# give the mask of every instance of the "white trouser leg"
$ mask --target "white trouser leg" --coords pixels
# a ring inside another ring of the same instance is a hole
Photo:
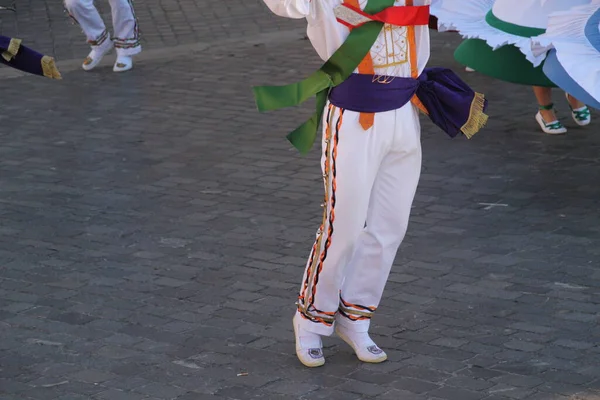
[[[71,18],[80,25],[87,38],[88,43],[93,46],[98,46],[102,44],[109,38],[109,34],[103,21],[95,6],[93,0],[65,0],[64,5]]]
[[[396,111],[395,120],[381,121],[376,119],[375,134],[380,134],[382,129],[390,129],[395,125],[394,145],[382,162],[372,189],[366,224],[359,237],[353,254],[346,269],[345,278],[341,290],[340,311],[336,319],[344,328],[359,332],[368,332],[370,319],[380,302],[396,253],[406,233],[411,209],[420,176],[421,161],[420,127],[417,110],[409,104]],[[381,115],[382,119],[387,115]]]
[[[333,324],[339,305],[339,295],[346,265],[352,254],[353,248],[365,224],[371,189],[381,161],[393,141],[393,132],[386,132],[383,128],[378,135],[373,128],[366,131],[362,129],[358,121],[359,113],[341,110],[329,105],[324,121],[322,166],[326,191],[323,222],[308,260],[300,292],[298,307],[299,318],[302,329],[322,335],[331,335],[333,331]]]
[[[113,39],[118,56],[131,56],[140,53],[142,49],[141,47],[137,20],[135,16],[132,0],[109,0],[112,12],[114,35]]]

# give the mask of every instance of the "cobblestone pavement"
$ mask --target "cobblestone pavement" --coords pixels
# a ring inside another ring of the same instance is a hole
[[[290,29],[290,26],[303,27],[302,21],[290,22],[265,12],[261,1],[257,0],[133,0],[141,31],[143,48],[168,48],[181,45],[227,38],[238,38],[261,33]],[[72,23],[66,15],[62,6],[64,0],[16,0],[17,13],[3,12],[0,16],[0,34],[11,36],[18,36],[37,49],[50,53],[60,60],[85,57],[89,49],[79,27]],[[107,0],[99,0],[95,2],[110,28],[110,10]],[[0,0],[0,5],[9,5],[13,0]]]
[[[556,101],[570,131],[566,137],[547,137],[537,131],[533,117],[535,109],[529,89],[492,81],[476,74],[463,74],[470,83],[490,96],[492,118],[487,129],[471,140],[450,139],[423,121],[424,168],[407,239],[401,248],[372,331],[377,342],[388,351],[390,361],[380,365],[362,365],[338,338],[326,339],[327,366],[316,370],[305,370],[295,359],[291,323],[297,287],[320,214],[321,186],[317,150],[303,158],[290,149],[283,136],[310,112],[309,108],[259,115],[254,109],[249,89],[251,83],[288,82],[313,70],[318,64],[308,44],[294,31],[299,25],[270,18],[258,1],[183,1],[162,2],[163,10],[176,4],[190,22],[179,34],[151,39],[149,55],[129,74],[117,75],[105,67],[91,73],[65,67],[61,82],[0,74],[3,89],[0,116],[0,399],[121,400],[341,399],[422,400],[599,400],[600,383],[600,267],[598,126],[580,130],[571,124],[562,95]],[[44,43],[48,17],[62,15],[58,5],[23,1],[19,3],[19,18],[35,14],[40,28],[29,41]],[[454,35],[435,35],[433,64],[457,67],[451,59]],[[210,16],[221,17],[204,37],[190,35],[189,26],[203,27]],[[230,28],[248,22],[243,42]],[[137,1],[142,16],[158,3]],[[195,40],[214,44],[200,51],[192,46]],[[69,61],[71,47],[53,47]],[[55,40],[64,32],[51,19]]]

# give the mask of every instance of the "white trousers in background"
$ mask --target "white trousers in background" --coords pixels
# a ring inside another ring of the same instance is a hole
[[[325,196],[323,222],[317,234],[305,271],[299,297],[298,306],[302,328],[321,335],[332,335],[334,322],[343,324],[346,328],[363,332],[368,330],[371,317],[378,306],[397,251],[405,235],[421,169],[420,123],[416,107],[409,103],[400,109],[376,114],[373,127],[365,131],[359,124],[359,113],[339,109],[329,103],[324,114],[322,167],[325,186]]]
[[[119,56],[131,56],[141,52],[141,48],[138,25],[133,8],[132,0],[109,0],[112,12],[112,20],[114,33],[112,39]],[[64,0],[65,7],[69,14],[81,27],[87,37],[88,43],[93,46],[101,46],[107,39],[111,39],[110,35],[98,11],[94,5],[94,0]]]

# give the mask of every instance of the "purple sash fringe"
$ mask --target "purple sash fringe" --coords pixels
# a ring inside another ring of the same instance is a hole
[[[17,55],[9,61],[7,61],[0,55],[0,63],[1,63],[28,73],[43,76],[43,70],[41,61],[44,56],[37,52],[22,45],[21,45]],[[11,39],[12,38],[0,35],[0,54],[5,51],[8,49]]]
[[[415,94],[427,110],[433,123],[438,126],[451,137],[458,135],[471,116],[471,108],[476,94],[460,77],[450,70],[445,68],[426,68],[418,79],[394,77],[384,77],[380,80],[390,79],[390,83],[379,83],[375,80],[373,75],[359,74],[353,74],[345,81],[331,90],[329,96],[330,102],[337,107],[351,111],[373,113],[389,111],[401,108],[410,101]],[[487,100],[485,100],[484,111],[487,107]]]

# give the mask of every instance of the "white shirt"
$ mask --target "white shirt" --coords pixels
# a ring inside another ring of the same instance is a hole
[[[308,23],[307,34],[318,55],[326,62],[344,42],[350,32],[349,28],[337,21],[333,10],[341,4],[344,0],[263,0],[273,13],[283,17],[294,18],[306,18]],[[402,77],[411,77],[411,69],[409,53],[409,44],[406,27],[392,26],[386,23],[371,50],[375,74]],[[423,71],[429,59],[430,53],[429,28],[427,24],[423,26],[415,26],[415,33],[417,64],[419,74]],[[414,6],[429,5],[432,0],[414,0]],[[395,6],[405,6],[405,0],[395,0]],[[358,0],[362,10],[366,5],[368,0]]]

